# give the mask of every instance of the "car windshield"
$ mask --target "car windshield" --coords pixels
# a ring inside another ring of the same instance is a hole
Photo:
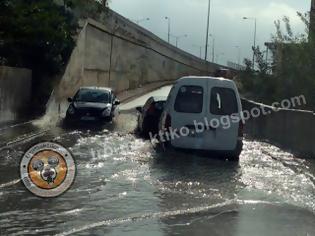
[[[101,103],[109,103],[110,101],[109,91],[99,90],[85,89],[81,89],[76,95],[74,99],[74,101],[78,102],[82,102]]]

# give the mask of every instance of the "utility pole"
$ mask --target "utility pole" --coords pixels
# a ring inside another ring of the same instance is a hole
[[[210,21],[211,5],[211,0],[209,0],[208,3],[208,10],[207,23],[206,38],[205,53],[205,61],[207,61],[208,48],[209,32]]]
[[[168,43],[170,43],[171,29],[171,21],[170,17],[166,17],[164,18],[168,20]]]
[[[193,44],[192,46],[198,48],[199,50],[199,56],[201,60],[202,58],[202,49],[203,47],[202,46]]]
[[[255,57],[256,43],[257,28],[257,20],[258,19],[254,18],[255,23],[254,30],[254,45],[253,60],[253,69],[255,69]]]
[[[215,36],[211,34],[208,35],[212,38],[212,61],[214,64],[215,56]]]
[[[257,29],[257,18],[251,17],[243,17],[244,20],[253,20],[254,22],[254,40],[253,53],[253,57],[252,61],[253,71],[255,68],[255,55],[256,45]]]
[[[212,55],[212,62],[214,62],[215,54],[215,37],[213,37],[213,42]]]
[[[240,65],[240,61],[241,59],[240,58],[241,50],[240,46],[236,46],[234,47],[238,50],[237,61],[238,65]]]

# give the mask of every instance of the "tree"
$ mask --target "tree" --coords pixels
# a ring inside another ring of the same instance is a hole
[[[267,73],[269,68],[268,64],[265,59],[264,57],[264,53],[261,51],[259,46],[257,46],[257,47],[252,50],[254,50],[255,60],[258,65],[258,72],[263,76],[265,76]]]
[[[39,65],[44,66],[48,73],[56,73],[67,61],[74,45],[74,41],[72,37],[75,34],[76,26],[70,14],[65,12],[63,8],[56,5],[50,0],[43,0],[39,1],[33,0],[7,0],[5,4],[1,6],[0,27],[0,37],[2,41],[1,50],[1,56],[6,58],[9,65],[27,67],[36,71]]]
[[[305,33],[299,34],[295,34],[292,28],[288,17],[283,17],[283,19],[275,21],[276,32],[272,37],[272,55],[273,53],[272,73],[269,73],[271,67],[264,59],[263,54],[258,47],[254,50],[256,61],[258,65],[258,71],[254,73],[251,69],[251,65],[248,61],[245,71],[240,74],[239,78],[242,85],[243,92],[253,99],[268,103],[300,95],[304,95],[307,101],[307,105],[301,108],[315,110],[315,93],[313,92],[315,85],[315,62],[314,58],[315,52],[315,31],[310,26],[309,14],[298,13],[302,21],[305,25]]]
[[[253,64],[251,60],[247,58],[245,58],[244,61],[245,67],[245,71],[249,73],[250,72],[252,72]]]
[[[50,84],[51,80],[47,81],[46,79],[55,75],[60,72],[67,62],[75,45],[73,38],[77,30],[76,22],[69,11],[65,11],[63,6],[59,6],[50,0],[5,0],[0,2],[0,57],[4,63],[10,66],[30,68],[33,72],[33,91],[38,91],[33,93],[36,97],[45,100],[50,93],[51,88]],[[42,96],[42,92],[46,93]]]

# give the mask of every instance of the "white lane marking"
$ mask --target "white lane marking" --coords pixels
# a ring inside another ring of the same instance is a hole
[[[32,120],[30,121],[29,121],[21,123],[11,125],[4,127],[0,129],[0,132],[5,130],[21,126],[32,123],[37,120]],[[0,133],[1,136],[3,133]]]
[[[126,218],[116,219],[111,219],[87,225],[80,228],[75,228],[69,231],[54,235],[57,236],[65,236],[70,235],[84,231],[103,226],[108,226],[140,221],[143,220],[155,218],[165,218],[175,216],[184,215],[188,215],[205,212],[215,209],[230,206],[232,206],[233,209],[230,209],[217,213],[210,218],[214,218],[223,214],[229,213],[237,211],[237,205],[256,204],[266,204],[273,205],[282,204],[279,202],[255,201],[251,200],[228,200],[224,202],[212,205],[185,209],[164,212],[150,213],[145,214],[137,216],[131,216]],[[233,204],[235,207],[233,208]]]
[[[7,187],[13,186],[14,185],[20,182],[22,180],[20,179],[15,179],[17,180],[13,180],[9,182],[2,184],[0,184],[0,189]]]
[[[23,143],[29,141],[30,141],[38,137],[45,135],[49,130],[50,129],[42,131],[41,132],[35,133],[28,135],[27,134],[22,136],[22,137],[16,139],[5,144],[0,147],[0,151],[8,148],[17,144]]]

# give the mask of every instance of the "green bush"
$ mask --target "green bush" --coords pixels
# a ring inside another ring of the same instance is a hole
[[[239,75],[239,79],[241,86],[241,91],[244,95],[256,100],[269,104],[276,101],[293,97],[299,95],[305,95],[308,104],[300,108],[306,109],[315,110],[315,94],[314,90],[315,84],[315,62],[314,58],[315,52],[315,32],[309,29],[310,24],[308,15],[298,13],[306,27],[306,34],[294,35],[291,29],[290,22],[288,18],[284,16],[283,21],[286,31],[284,34],[281,29],[281,21],[276,21],[276,35],[273,36],[272,41],[275,46],[275,50],[273,53],[273,64],[271,65],[266,63],[259,48],[255,48],[255,56],[258,67],[258,71],[253,72],[251,63],[246,60],[247,69]]]
[[[44,105],[51,92],[53,81],[51,81],[63,68],[67,63],[75,44],[73,37],[76,33],[77,26],[76,21],[70,12],[65,10],[64,6],[55,4],[54,1],[48,0],[2,0],[0,4],[0,38],[1,42],[0,49],[0,56],[2,62],[9,66],[30,68],[33,72],[33,83],[32,90],[33,100],[39,104]]]

